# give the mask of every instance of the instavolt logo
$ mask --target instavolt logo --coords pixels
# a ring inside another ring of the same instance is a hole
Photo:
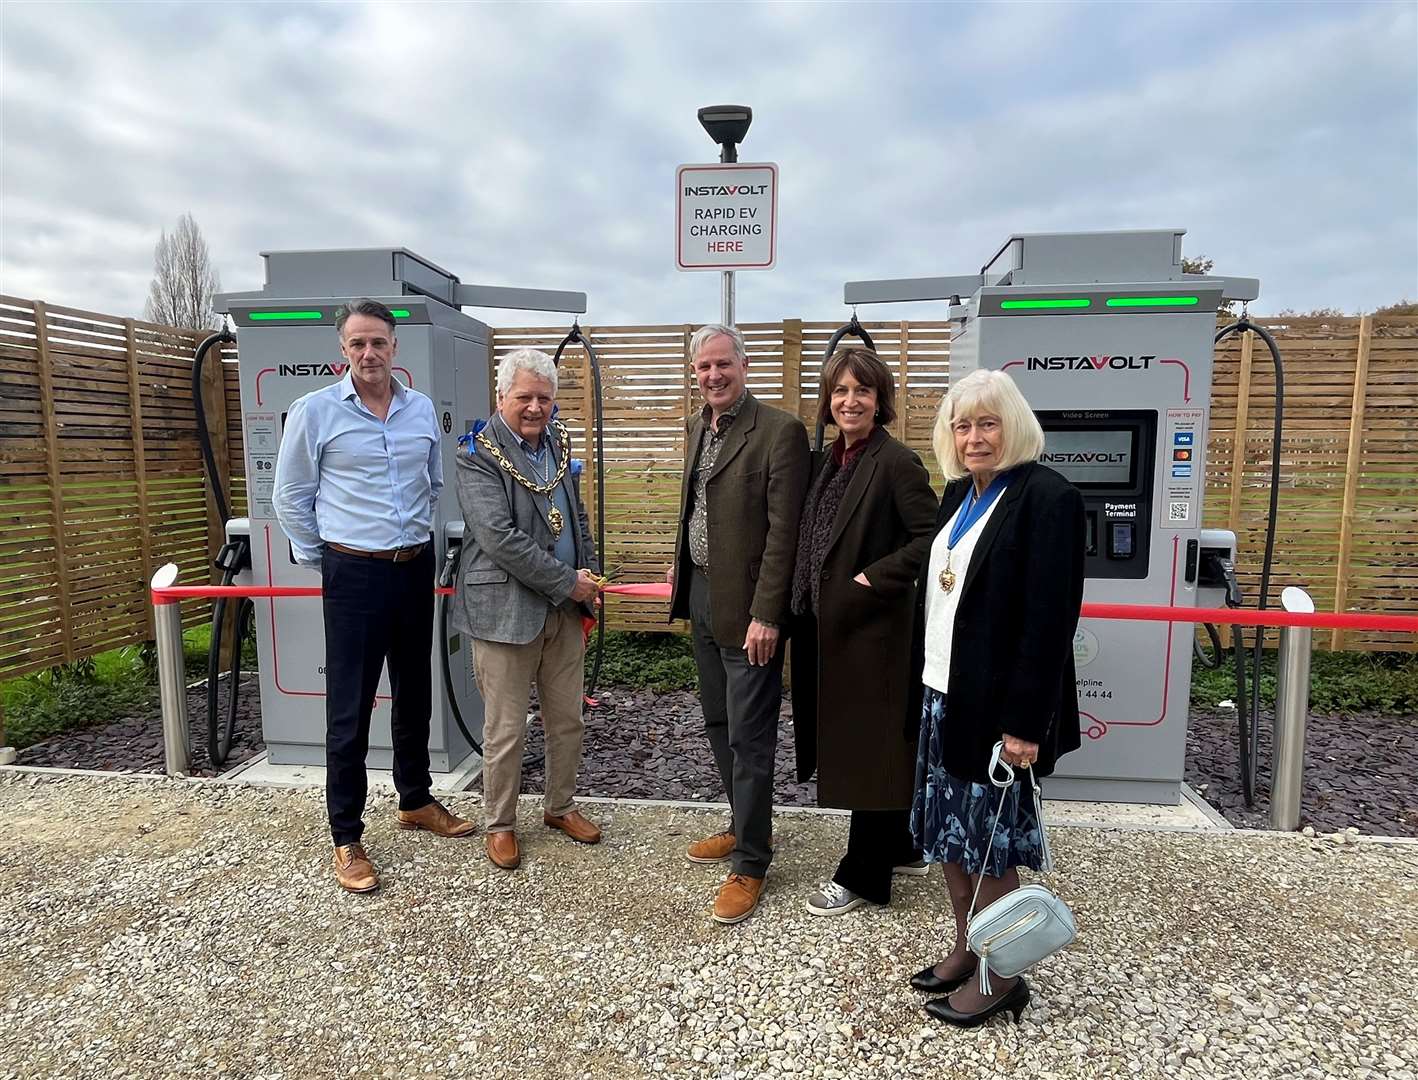
[[[743,196],[764,195],[767,191],[769,185],[765,184],[711,185],[686,185],[684,189],[684,197],[702,197]]]
[[[1081,355],[1031,356],[1022,361],[1015,361],[1010,363],[1023,363],[1027,370],[1041,370],[1100,371],[1105,369],[1123,371],[1140,371],[1149,369],[1152,361],[1156,359],[1155,355],[1102,354],[1098,355]]]
[[[297,364],[280,364],[277,369],[277,374],[281,376],[309,377],[316,376],[325,376],[342,377],[348,368],[348,364],[314,363],[301,363]]]

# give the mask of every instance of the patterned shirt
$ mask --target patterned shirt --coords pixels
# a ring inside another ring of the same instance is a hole
[[[692,484],[692,504],[689,525],[689,552],[694,565],[707,574],[709,570],[709,527],[707,507],[707,481],[715,466],[728,433],[748,398],[748,392],[746,388],[731,407],[720,416],[717,431],[711,426],[712,408],[706,404],[702,410],[703,428]]]

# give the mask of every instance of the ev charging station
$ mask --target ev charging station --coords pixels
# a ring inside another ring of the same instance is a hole
[[[1259,295],[1257,279],[1191,275],[1182,271],[1180,230],[1015,235],[973,276],[848,282],[843,295],[848,304],[949,300],[951,381],[981,367],[1012,375],[1046,430],[1044,461],[1082,490],[1086,509],[1086,602],[1211,607],[1220,594],[1207,595],[1198,576],[1203,565],[1234,562],[1235,535],[1201,528],[1216,317],[1222,300],[1248,301]],[[1063,758],[1048,785],[1050,798],[1170,804],[1180,802],[1194,638],[1188,624],[1084,619],[1074,641],[1083,748]]]
[[[457,439],[490,413],[491,334],[487,325],[459,310],[464,306],[584,313],[585,293],[466,285],[455,276],[406,249],[378,249],[264,252],[266,285],[260,290],[218,296],[215,310],[231,317],[237,330],[249,517],[227,522],[228,539],[249,537],[251,575],[238,583],[277,586],[319,586],[319,572],[296,564],[272,507],[276,457],[288,408],[296,398],[342,377],[345,369],[334,324],[337,309],[354,298],[369,297],[389,306],[398,324],[394,376],[431,398],[442,429],[445,488],[434,514],[435,553],[440,567],[462,540],[462,520],[453,486]],[[271,764],[324,765],[325,693],[323,622],[320,604],[307,598],[273,598],[255,604],[263,734]],[[455,771],[472,750],[456,724],[455,708],[475,739],[481,740],[484,709],[471,676],[471,644],[460,635],[445,638],[436,631],[431,660],[435,687],[430,739],[431,770],[437,774]],[[388,674],[382,675],[371,723],[369,766],[386,769],[392,766]],[[439,666],[446,661],[449,680],[443,682]],[[451,698],[436,689],[451,684]]]

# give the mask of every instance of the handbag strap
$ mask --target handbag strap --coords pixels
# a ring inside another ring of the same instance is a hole
[[[1015,768],[1002,759],[1003,741],[995,743],[991,759],[988,775],[992,785],[1001,789],[999,803],[991,829],[971,903],[967,921],[974,915],[981,886],[985,875],[984,871],[1009,791],[1017,779]],[[1026,767],[1030,780],[1037,819],[1039,823],[1041,843],[1041,872],[1052,872],[1054,865],[1044,820],[1041,790],[1031,764]]]

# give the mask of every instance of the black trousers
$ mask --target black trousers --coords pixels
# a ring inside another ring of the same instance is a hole
[[[752,877],[763,878],[771,861],[772,804],[778,720],[781,704],[784,648],[780,645],[769,665],[750,666],[745,649],[720,647],[712,636],[708,579],[695,569],[690,590],[692,637],[707,735],[732,812],[736,844],[732,858],[733,872]]]
[[[852,810],[847,851],[832,879],[859,896],[878,904],[888,903],[890,898],[893,867],[910,863],[921,858],[921,853],[915,846],[909,830],[910,809]]]
[[[416,810],[432,801],[429,751],[433,617],[434,553],[431,542],[419,555],[405,563],[351,555],[325,547],[322,557],[323,612],[326,650],[326,797],[332,836],[335,846],[358,842],[363,832],[362,814],[367,794],[366,760],[371,714],[381,671],[387,659],[393,701],[391,715],[394,781],[401,810]]]

